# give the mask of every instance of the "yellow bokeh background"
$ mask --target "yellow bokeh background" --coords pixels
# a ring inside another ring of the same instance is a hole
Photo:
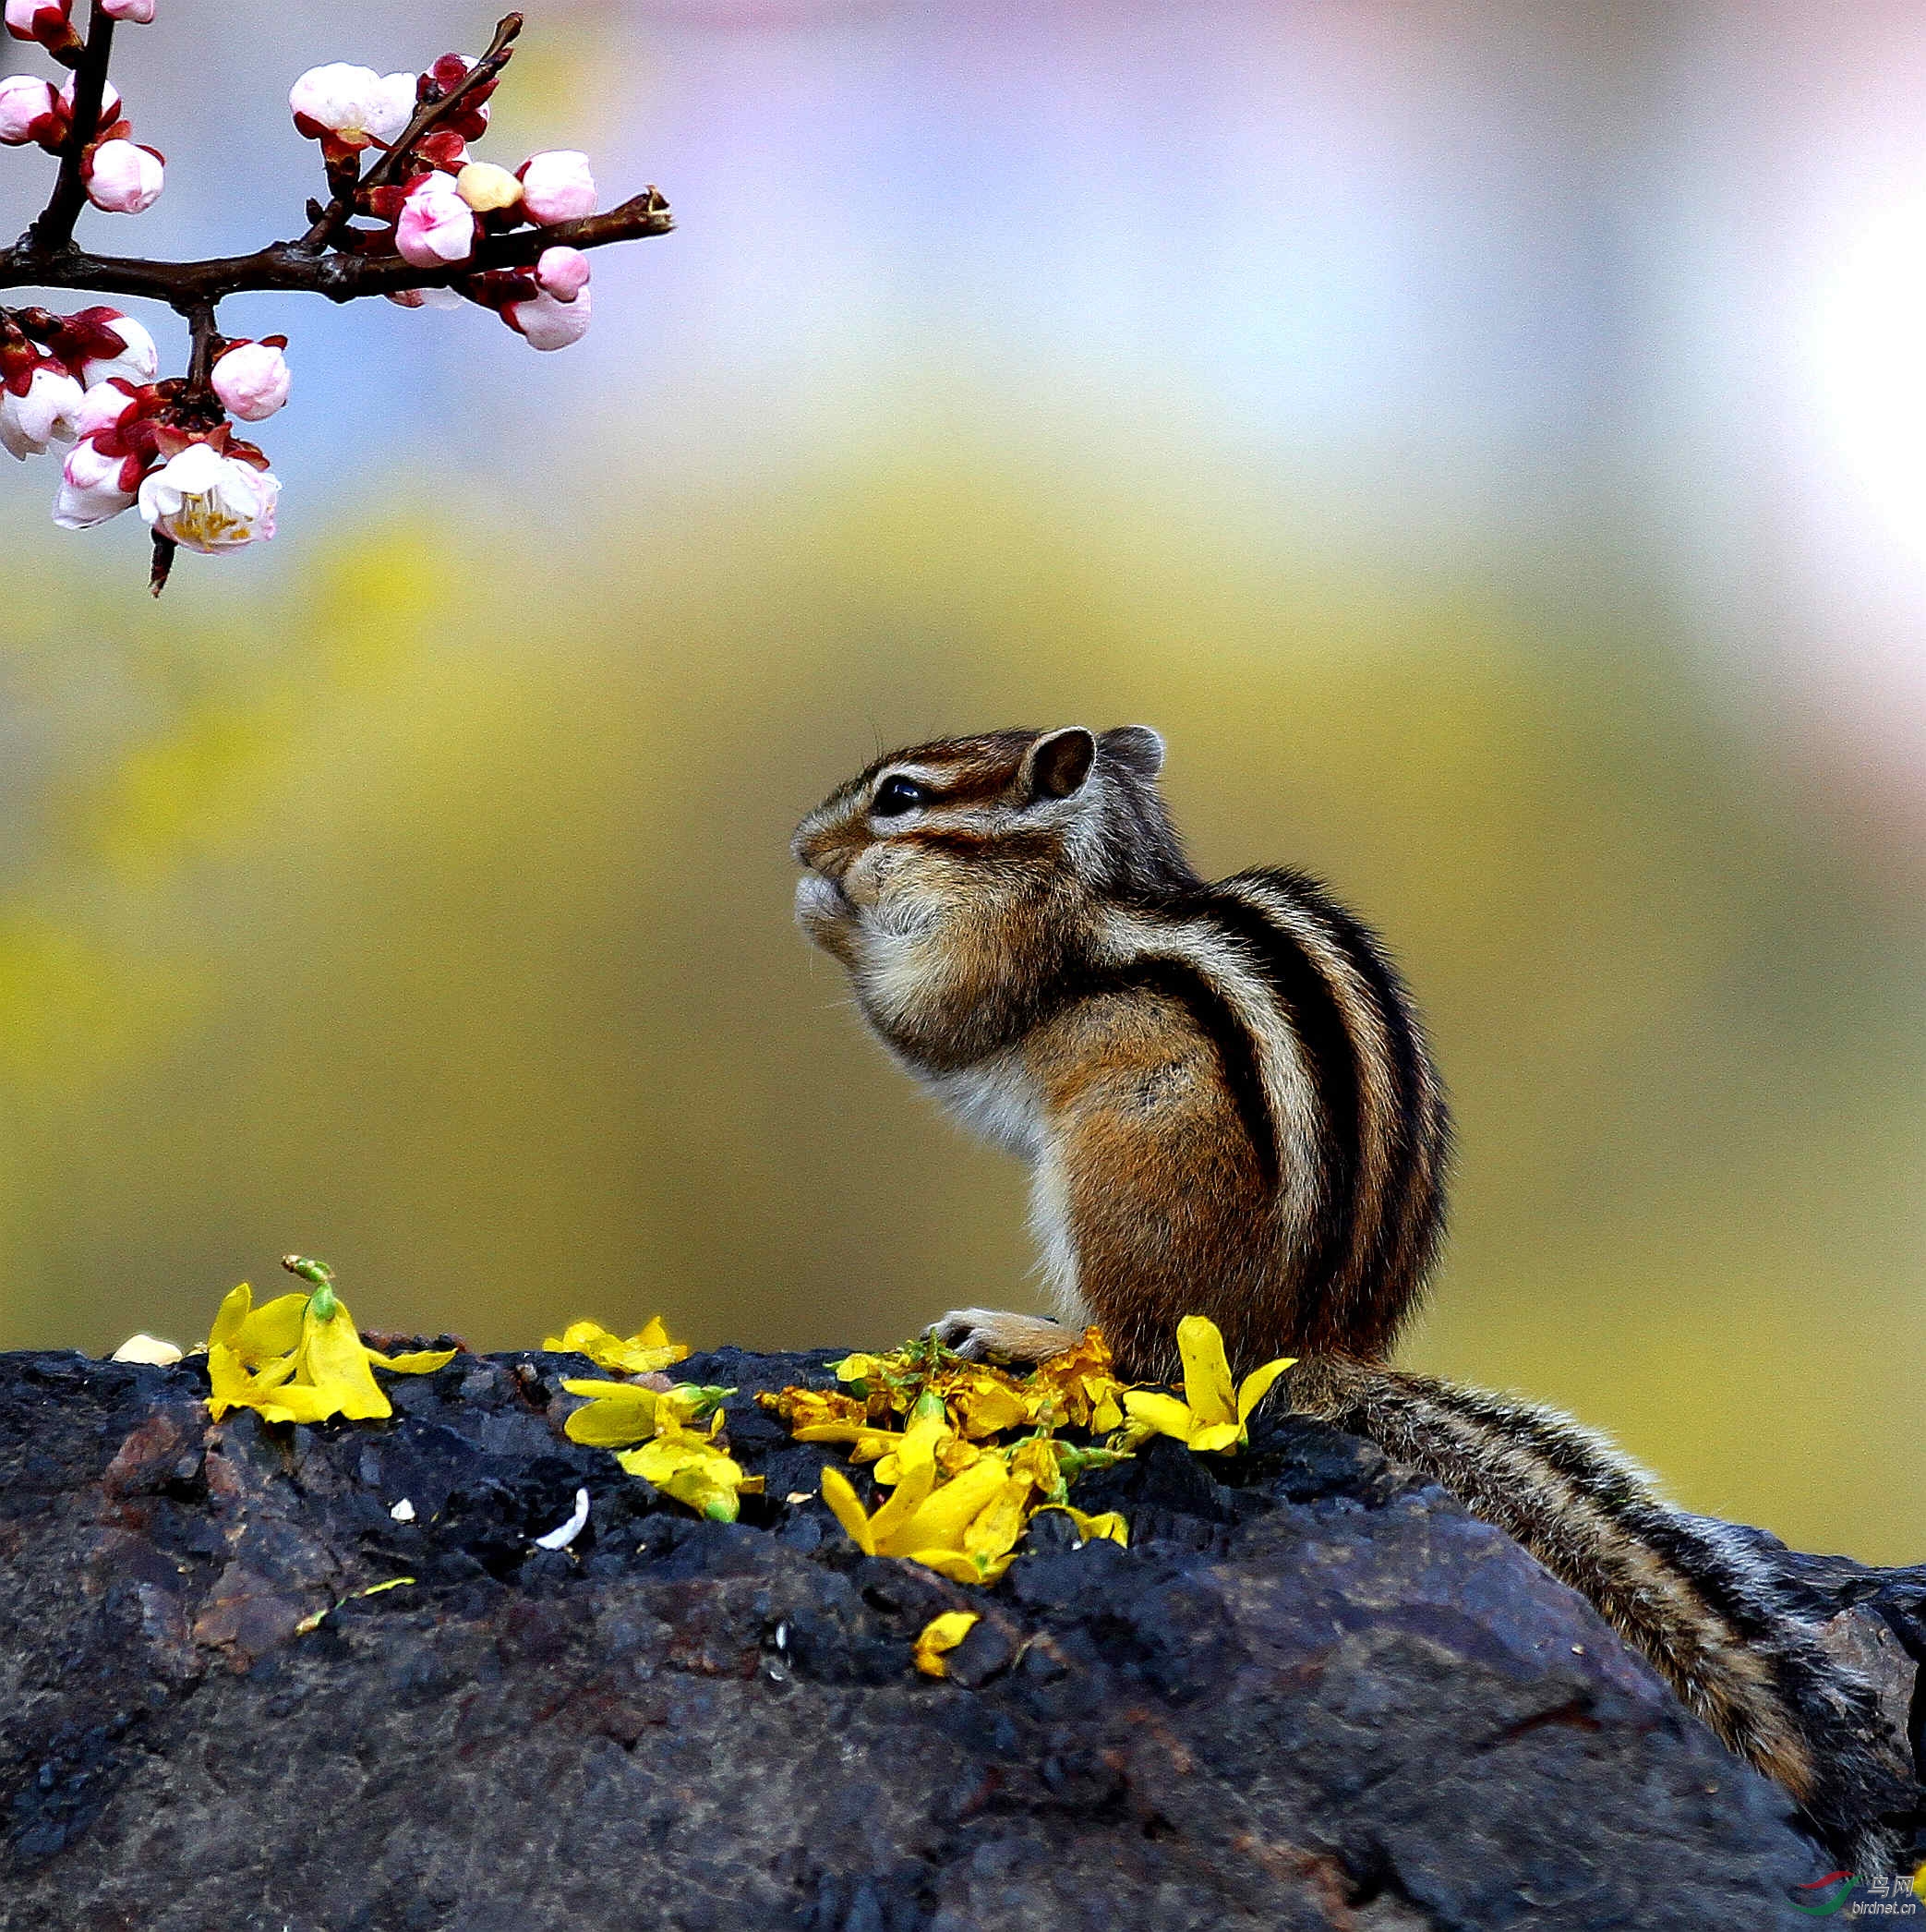
[[[1451,1245],[1411,1361],[1566,1404],[1651,1461],[1689,1503],[1765,1521],[1792,1538],[1901,1559],[1921,1536],[1920,1405],[1920,943],[1915,880],[1869,860],[1860,828],[1797,789],[1667,655],[1635,635],[1526,636],[1512,615],[1464,591],[1402,587],[1238,525],[1234,505],[1022,474],[957,430],[856,451],[801,487],[691,503],[643,528],[612,522],[497,581],[473,518],[317,537],[283,586],[245,585],[220,609],[163,606],[125,656],[114,744],[48,802],[44,849],[0,914],[7,1169],[0,1199],[0,1341],[103,1350],[135,1327],[196,1339],[223,1289],[292,1247],[326,1256],[364,1320],[511,1347],[589,1311],[620,1327],[660,1309],[681,1338],[765,1346],[889,1343],[950,1304],[1033,1300],[1017,1170],[944,1123],[861,1034],[837,972],[790,929],[787,834],[799,813],[882,743],[1005,722],[1153,721],[1170,739],[1170,796],[1206,870],[1283,861],[1318,869],[1387,934],[1426,1006],[1456,1102],[1461,1149]],[[71,589],[17,602],[9,622],[47,703],[87,675],[71,640],[112,631],[138,593],[103,578],[76,608]]]

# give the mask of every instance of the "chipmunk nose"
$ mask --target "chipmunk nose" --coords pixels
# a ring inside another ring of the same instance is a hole
[[[791,839],[791,854],[797,863],[839,884],[855,856],[853,850],[836,839],[831,831],[805,821]]]

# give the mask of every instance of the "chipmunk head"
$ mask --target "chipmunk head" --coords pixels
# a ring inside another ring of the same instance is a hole
[[[1090,896],[1152,896],[1194,882],[1156,788],[1163,741],[1148,727],[1126,727],[1101,733],[1074,726],[1044,732],[1016,730],[926,743],[879,758],[802,820],[791,848],[805,872],[797,888],[797,916],[806,934],[849,970],[867,1016],[895,1044],[927,1059],[933,1032],[968,1031],[973,1050],[1013,1016],[1011,1003],[1054,969]]]

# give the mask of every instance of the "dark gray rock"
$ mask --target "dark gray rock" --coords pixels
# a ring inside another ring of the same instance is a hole
[[[718,1353],[688,1364],[691,1379],[736,1384],[729,1437],[770,1492],[732,1527],[697,1521],[560,1432],[579,1357],[461,1357],[434,1377],[393,1379],[393,1421],[276,1431],[247,1414],[208,1424],[204,1375],[28,1354],[0,1361],[0,1925],[134,1932],[595,1932],[620,1927],[935,1932],[1089,1928],[1691,1928],[1804,1925],[1788,1890],[1834,1868],[1776,1788],[1728,1756],[1587,1608],[1509,1541],[1361,1442],[1285,1416],[1262,1421],[1245,1456],[1200,1459],[1166,1442],[1079,1487],[1081,1504],[1126,1510],[1134,1545],[1075,1548],[1051,1517],[998,1589],[971,1592],[909,1564],[861,1558],[814,1499],[824,1459],[749,1401],[752,1390],[825,1378],[826,1357]],[[1891,1572],[1788,1552],[1762,1536],[1794,1593],[1884,1684],[1920,1747],[1917,1666],[1926,1655],[1926,1568]],[[941,1684],[912,1672],[910,1642],[931,1615],[962,1606],[983,1613]],[[578,1484],[592,1493],[590,1526],[565,1554],[531,1544],[568,1515]]]

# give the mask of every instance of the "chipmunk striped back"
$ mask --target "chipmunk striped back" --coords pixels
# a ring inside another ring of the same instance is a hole
[[[924,744],[879,759],[805,819],[796,837],[800,921],[850,971],[861,1009],[885,1043],[969,1120],[1036,1163],[1036,1214],[1058,1304],[1068,1318],[1094,1311],[1128,1371],[1155,1374],[1171,1359],[1171,1291],[1220,1322],[1235,1363],[1289,1348],[1381,1358],[1415,1305],[1440,1228],[1449,1127],[1442,1090],[1403,984],[1370,932],[1303,874],[1258,870],[1209,885],[1193,871],[1155,786],[1162,742],[1147,729],[1005,732]]]

